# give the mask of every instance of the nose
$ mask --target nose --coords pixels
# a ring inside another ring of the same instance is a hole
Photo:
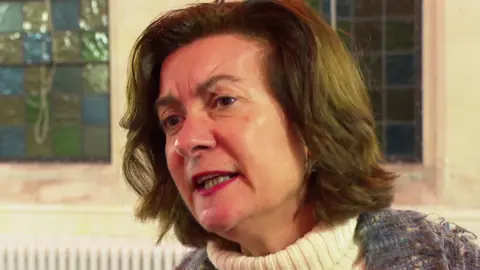
[[[188,118],[184,120],[181,130],[177,134],[174,144],[175,149],[178,154],[184,157],[189,157],[189,158],[197,156],[202,152],[215,147],[216,143],[215,139],[211,131],[208,121],[203,121],[199,119]]]

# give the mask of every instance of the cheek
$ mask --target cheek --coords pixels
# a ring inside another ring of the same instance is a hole
[[[169,171],[170,171],[170,174],[173,174],[175,165],[174,154],[175,154],[174,149],[167,141],[165,148],[165,155]]]
[[[281,115],[275,115],[271,114],[269,118],[264,114],[258,117],[251,117],[242,127],[242,131],[231,137],[236,139],[235,144],[241,160],[253,178],[266,179],[275,179],[285,187],[297,186],[303,179],[303,160],[302,156],[303,150],[302,144],[293,138],[287,128]],[[270,185],[274,183],[264,183],[262,185]]]
[[[232,150],[236,156],[243,165],[253,167],[258,166],[263,167],[269,163],[277,163],[276,160],[288,155],[290,149],[287,131],[283,124],[282,119],[275,115],[263,113],[253,117],[249,116],[242,117],[234,126],[236,128],[227,129],[228,134],[226,137]],[[291,158],[287,157],[290,162]]]
[[[257,153],[263,156],[271,154],[274,155],[278,149],[277,147],[286,147],[288,142],[285,135],[287,132],[282,123],[282,120],[275,115],[264,114],[258,117],[249,119],[245,127],[243,132],[240,133],[245,144],[251,149],[255,149]]]
[[[184,175],[183,168],[183,158],[180,157],[176,152],[173,146],[173,145],[168,144],[168,141],[167,144],[165,148],[165,153],[169,172],[178,188],[180,190],[184,189],[184,185],[183,176]]]

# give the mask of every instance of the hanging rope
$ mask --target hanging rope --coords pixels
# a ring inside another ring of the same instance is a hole
[[[35,142],[39,145],[43,145],[48,137],[50,130],[50,106],[48,100],[48,95],[51,91],[53,84],[53,80],[56,70],[56,66],[53,60],[53,54],[52,57],[52,66],[50,70],[44,68],[40,68],[40,74],[39,97],[38,112],[35,123],[34,128],[34,136]],[[48,14],[48,21],[50,30],[50,34],[54,32],[53,20],[50,15],[53,14],[51,0],[45,0],[46,9]],[[48,45],[45,41],[42,45],[43,53],[48,53]]]

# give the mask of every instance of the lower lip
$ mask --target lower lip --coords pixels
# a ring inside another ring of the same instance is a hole
[[[236,180],[238,180],[237,179],[239,175],[236,175],[236,176],[230,179],[212,187],[208,189],[197,189],[197,192],[202,196],[208,196],[212,195],[218,191],[224,188],[228,185]]]

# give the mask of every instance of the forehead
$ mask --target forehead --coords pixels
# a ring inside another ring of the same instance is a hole
[[[185,83],[190,85],[200,83],[212,76],[220,74],[226,74],[235,76],[240,78],[246,77],[250,74],[259,72],[258,68],[260,67],[261,55],[263,48],[260,43],[251,40],[239,35],[228,34],[230,35],[221,35],[203,38],[196,41],[179,49],[170,55],[163,64],[160,76],[161,80],[161,89],[167,89],[175,86],[178,87]]]

